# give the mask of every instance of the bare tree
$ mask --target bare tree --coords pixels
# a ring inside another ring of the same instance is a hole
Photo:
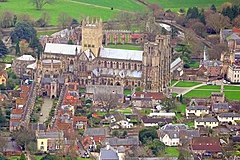
[[[220,59],[221,56],[221,52],[222,54],[223,52],[228,50],[228,48],[226,44],[222,43],[220,44],[214,45],[213,48],[210,49],[209,54],[209,58],[212,59]]]
[[[61,26],[63,28],[69,27],[71,25],[72,19],[67,13],[63,12],[59,14],[58,19],[59,26]]]
[[[219,33],[220,30],[230,26],[230,21],[229,17],[223,16],[223,15],[218,13],[214,13],[214,14],[209,15],[206,20],[208,26],[212,28],[216,33]]]
[[[26,22],[32,25],[34,24],[34,21],[32,17],[28,14],[23,14],[19,16],[18,21],[21,22]]]
[[[52,4],[56,1],[54,0],[30,0],[31,3],[35,6],[37,10],[41,10],[46,4]]]
[[[0,146],[0,152],[3,152],[5,147],[6,147],[8,140],[5,138],[1,136],[0,137],[0,143],[1,141]]]
[[[113,108],[118,106],[119,98],[118,99],[118,94],[114,93],[107,93],[103,94],[100,94],[96,95],[96,99],[102,106],[107,112],[108,114],[112,108],[113,110]]]
[[[234,17],[233,24],[235,27],[240,27],[240,15],[238,16],[235,18]]]
[[[13,138],[16,140],[17,144],[25,148],[26,150],[27,145],[31,142],[35,140],[35,134],[33,130],[25,129],[26,128],[21,128],[21,129],[13,133]]]
[[[191,27],[196,34],[202,37],[205,37],[207,35],[206,30],[206,28],[204,24],[200,22],[195,22],[197,23],[194,23]]]
[[[2,13],[1,18],[1,25],[3,28],[7,28],[13,26],[13,21],[14,17],[13,13],[9,11],[6,11]]]
[[[115,19],[121,23],[119,24],[123,24],[124,26],[123,27],[128,30],[131,29],[133,17],[134,17],[132,13],[124,12],[120,12],[120,13],[116,15]]]

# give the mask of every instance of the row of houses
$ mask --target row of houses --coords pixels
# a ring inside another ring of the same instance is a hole
[[[20,89],[16,92],[15,99],[15,106],[12,107],[10,115],[9,128],[10,132],[11,132],[20,128],[21,126],[21,124],[25,119],[26,118],[25,115],[27,111],[27,101],[31,98],[30,95],[31,90],[32,86],[32,84],[28,82],[27,83],[23,83],[20,87]]]

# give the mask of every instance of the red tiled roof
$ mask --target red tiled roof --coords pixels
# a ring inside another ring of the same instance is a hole
[[[192,140],[192,141],[191,145],[193,150],[203,150],[211,152],[221,152],[222,150],[220,144],[219,138],[211,137],[194,137]]]
[[[236,33],[236,32],[239,33],[240,33],[240,28],[233,27],[232,31]]]
[[[29,92],[30,88],[30,86],[28,85],[21,85],[21,91],[24,92]]]
[[[145,98],[151,98],[155,100],[161,100],[165,98],[164,94],[161,92],[135,92],[133,95],[133,97],[139,97],[143,96]]]
[[[131,38],[133,39],[137,39],[142,37],[144,35],[142,34],[131,34]]]
[[[86,122],[88,121],[87,117],[83,116],[74,116],[73,119],[74,124],[76,122],[81,122],[79,121]]]
[[[7,80],[8,76],[7,71],[6,70],[2,70],[1,72],[0,70],[0,76],[4,76]]]
[[[11,114],[22,114],[23,113],[23,109],[12,109]]]

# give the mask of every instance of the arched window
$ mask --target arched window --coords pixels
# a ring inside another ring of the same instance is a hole
[[[125,69],[125,63],[123,61],[122,66],[122,68]]]
[[[104,67],[107,68],[107,61],[104,61]]]
[[[111,60],[110,64],[110,68],[113,68],[113,64]]]
[[[130,71],[131,68],[131,64],[129,62],[128,64],[128,68]]]
[[[134,70],[137,70],[137,64],[134,64]]]
[[[119,64],[120,63],[116,62],[116,68],[119,69]]]

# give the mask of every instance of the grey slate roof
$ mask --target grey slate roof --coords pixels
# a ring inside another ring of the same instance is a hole
[[[229,107],[228,103],[214,103],[212,106],[213,111],[214,110],[223,109],[229,109]]]
[[[119,160],[118,154],[113,150],[109,149],[102,148],[100,151],[100,160]]]
[[[186,108],[189,110],[208,110],[208,107],[206,106],[190,106]]]
[[[240,117],[240,114],[238,113],[230,112],[228,113],[222,113],[217,116],[221,117]]]
[[[108,133],[108,128],[87,128],[84,133],[85,136],[106,136]]]
[[[138,136],[132,136],[134,137],[130,137],[122,139],[115,137],[111,138],[107,138],[104,142],[104,144],[109,144],[111,146],[134,146],[139,145],[139,140]]]
[[[184,124],[167,124],[163,126],[162,125],[161,130],[168,131],[173,131],[176,130],[174,131],[179,130],[187,130],[188,128],[188,126]]]
[[[198,118],[194,120],[197,122],[218,122],[218,120],[216,118],[212,117],[204,117],[202,118]]]
[[[41,131],[37,133],[37,138],[41,138],[39,139],[44,138],[53,138],[58,139],[59,138],[63,138],[63,132],[51,131],[47,132]]]

